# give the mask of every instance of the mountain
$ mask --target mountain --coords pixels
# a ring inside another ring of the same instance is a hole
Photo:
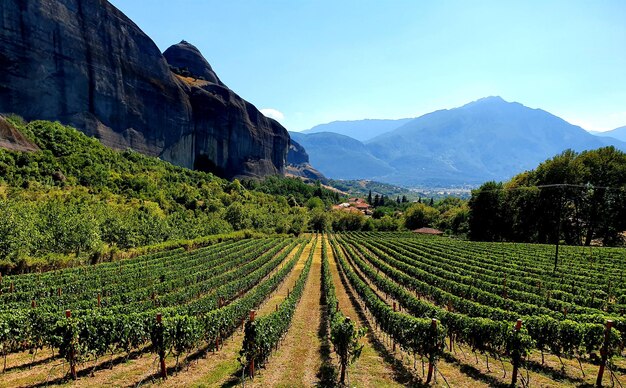
[[[370,140],[366,145],[374,156],[385,161],[396,170],[385,179],[389,182],[411,184],[471,184],[492,180],[505,180],[518,173],[532,168],[544,160],[569,148],[579,151],[606,146],[606,142],[567,122],[560,118],[540,109],[532,109],[515,102],[507,102],[499,97],[487,97],[454,109],[436,111],[412,120],[399,128]],[[609,142],[622,149],[626,149],[626,144],[618,142]]]
[[[590,131],[593,135],[601,137],[610,137],[618,140],[624,142],[626,142],[626,126],[624,126],[608,131],[602,132],[594,131]]]
[[[473,185],[490,180],[506,180],[518,173],[531,169],[541,162],[569,148],[579,151],[612,145],[626,151],[626,143],[607,137],[598,137],[543,110],[529,108],[519,103],[505,101],[499,97],[487,97],[453,109],[436,111],[407,121],[401,126],[362,143],[355,139],[332,133],[291,133],[307,149],[312,164],[328,177],[334,179],[366,179],[399,185],[429,187],[447,187]]]
[[[28,120],[42,119],[61,121],[99,139],[106,145],[119,149],[131,148],[147,155],[160,157],[177,165],[214,172],[223,177],[283,174],[289,143],[288,133],[279,123],[266,117],[222,83],[201,53],[192,45],[184,41],[169,48],[163,55],[153,41],[127,17],[106,0],[65,0],[43,1],[3,0],[0,6],[0,112],[17,114]]]
[[[507,179],[517,173],[532,168],[542,161],[569,148],[579,151],[606,146],[607,142],[589,134],[581,128],[570,124],[554,115],[539,109],[532,109],[515,102],[507,102],[499,97],[488,97],[451,110],[440,110],[415,119],[395,130],[371,140],[367,145],[373,155],[388,162],[397,172],[386,178],[391,182],[404,182],[410,184],[430,184],[477,183],[492,179],[499,180]],[[614,142],[619,148],[624,148],[624,144]]]
[[[412,119],[383,120],[370,119],[364,119],[366,120],[346,121],[335,121],[330,123],[318,125],[301,132],[307,134],[323,132],[331,132],[351,137],[362,142],[369,140],[377,136],[400,127],[410,121]]]
[[[289,132],[292,138],[306,149],[310,159],[310,163],[329,178],[342,179],[360,179],[366,176],[373,177],[384,176],[392,173],[393,169],[384,162],[373,156],[365,145],[359,141],[350,137],[334,133],[326,132],[307,134],[296,132]]]

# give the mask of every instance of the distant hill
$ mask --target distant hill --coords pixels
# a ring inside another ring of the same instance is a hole
[[[302,135],[303,139],[296,138],[306,149],[313,165],[328,177],[335,179],[368,179],[408,186],[447,187],[476,184],[491,180],[506,180],[519,173],[533,168],[541,162],[569,148],[580,151],[611,145],[626,151],[626,143],[607,137],[594,136],[583,129],[543,110],[529,108],[517,102],[508,102],[499,97],[487,97],[453,109],[436,111],[408,121],[403,125],[362,143],[356,140],[326,133]]]
[[[591,134],[602,137],[610,137],[618,140],[624,142],[626,142],[626,126],[623,126],[609,131],[601,132],[594,131],[590,131]]]
[[[359,141],[350,137],[334,133],[324,132],[308,134],[294,132],[290,132],[291,138],[304,147],[309,156],[310,164],[328,177],[340,179],[360,179],[366,177],[372,177],[385,176],[393,173],[393,169],[385,162],[373,156],[365,145]]]
[[[318,125],[301,132],[307,134],[323,132],[330,132],[348,136],[363,142],[371,139],[382,134],[393,130],[405,124],[411,120],[409,117],[405,119],[389,120],[370,119],[351,121],[335,121],[330,123]]]

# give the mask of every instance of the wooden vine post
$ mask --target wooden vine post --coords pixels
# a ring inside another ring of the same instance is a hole
[[[98,293],[97,296],[97,307],[100,308],[101,306],[101,293]]]
[[[397,312],[397,306],[395,300],[393,303],[393,309],[394,313]],[[393,350],[394,354],[396,350],[396,342],[394,337],[393,339]]]
[[[434,361],[431,356],[430,358],[429,356],[428,373],[426,383],[427,384],[431,383],[433,376],[435,359]],[[431,322],[432,330],[436,339],[437,333],[437,319],[433,318]]]
[[[449,349],[451,353],[453,350],[453,334],[454,333],[450,332],[449,339]],[[447,303],[447,308],[449,312],[452,312],[453,310],[452,301],[449,299]]]
[[[520,362],[520,357],[515,355],[512,357],[513,369],[512,376],[511,387],[515,387],[517,383],[517,380]],[[514,331],[516,335],[521,329],[522,325],[522,320],[518,319],[515,326]],[[519,349],[513,349],[513,352],[517,351]]]
[[[69,356],[70,372],[71,377],[73,380],[77,380],[76,364],[75,355],[75,350],[74,345],[72,340],[72,344],[70,346]],[[68,320],[71,319],[71,310],[67,309],[65,312],[66,317]]]
[[[163,331],[161,330],[159,334],[160,337],[159,340],[161,342],[160,347],[158,350],[159,355],[160,369],[160,377],[166,380],[167,376],[167,372],[165,360],[165,353],[163,341]],[[162,327],[162,314],[157,312],[156,318],[157,326]]]
[[[249,364],[249,374],[251,378],[254,378],[255,367],[254,358],[253,356]],[[256,313],[256,310],[250,310],[249,316],[249,320],[250,322],[254,322]]]
[[[599,368],[598,375],[596,381],[596,386],[601,388],[602,384],[603,374],[604,372],[608,356],[610,338],[610,334],[613,324],[613,320],[607,320],[606,324],[605,333],[605,337],[603,345],[601,349],[601,363]]]

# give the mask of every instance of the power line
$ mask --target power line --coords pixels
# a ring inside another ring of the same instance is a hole
[[[482,192],[512,191],[519,191],[540,189],[561,188],[575,188],[591,190],[595,190],[600,189],[607,190],[626,191],[626,186],[619,187],[601,186],[596,186],[589,184],[585,185],[581,184],[571,184],[563,183],[561,184],[547,184],[541,185],[527,186],[511,187],[513,188],[506,187],[490,189],[476,189],[477,191]]]

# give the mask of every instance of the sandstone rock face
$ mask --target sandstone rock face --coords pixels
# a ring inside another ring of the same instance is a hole
[[[180,44],[168,55],[172,63],[168,62],[151,39],[123,14],[105,0],[65,0],[43,1],[1,0],[0,5],[0,112],[13,112],[29,120],[38,119],[57,120],[97,137],[106,145],[116,148],[132,148],[147,155],[158,156],[180,166],[208,170],[229,178],[237,176],[259,176],[283,173],[289,140],[286,130],[276,122],[266,118],[252,105],[242,99],[223,85],[208,63],[192,45]],[[186,68],[205,80],[196,80],[175,74],[170,68]]]
[[[310,164],[308,154],[302,145],[301,145],[291,138],[287,159],[287,174],[292,176],[325,182],[327,178]]]

